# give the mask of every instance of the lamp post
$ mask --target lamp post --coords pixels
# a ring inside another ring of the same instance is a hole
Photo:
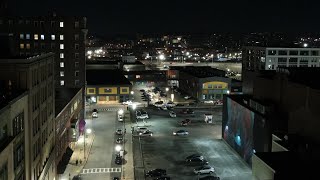
[[[165,88],[166,92],[166,96],[168,96],[168,94],[169,88],[167,87]],[[167,97],[166,98],[167,100]]]

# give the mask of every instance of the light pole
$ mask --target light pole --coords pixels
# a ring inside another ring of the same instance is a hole
[[[169,88],[167,87],[165,89],[166,90],[166,96],[168,96],[168,91],[169,91]],[[166,99],[169,99],[166,97]],[[168,101],[168,100],[167,100]]]

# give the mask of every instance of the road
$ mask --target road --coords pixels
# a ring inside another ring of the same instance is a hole
[[[114,163],[115,155],[115,140],[116,138],[115,131],[118,127],[122,127],[122,123],[119,123],[116,118],[117,114],[115,108],[111,108],[110,107],[111,111],[100,111],[98,114],[98,118],[94,118],[91,124],[94,135],[95,133],[95,138],[89,155],[88,160],[83,170],[81,175],[84,180],[101,180],[112,179],[110,178],[116,176],[121,177],[121,166]],[[87,111],[90,112],[90,109]]]

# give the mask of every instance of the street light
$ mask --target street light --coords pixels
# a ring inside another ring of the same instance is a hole
[[[134,93],[134,91],[131,91],[131,95],[135,94]]]
[[[124,112],[123,109],[120,109],[118,112],[119,115],[123,115]]]
[[[86,133],[89,134],[91,134],[92,130],[93,129],[86,129]]]
[[[132,104],[132,109],[135,110],[136,108],[136,104]]]
[[[169,90],[169,88],[167,87],[165,89],[167,93]]]
[[[121,145],[116,145],[115,149],[117,152],[121,151],[122,148]]]

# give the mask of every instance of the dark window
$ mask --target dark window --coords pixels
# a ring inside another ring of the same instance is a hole
[[[3,180],[7,180],[8,178],[8,172],[7,163],[6,163],[1,167],[0,168],[0,179]]]
[[[106,88],[104,90],[105,93],[109,93],[112,92],[112,89]]]
[[[15,148],[14,155],[14,169],[15,169],[23,162],[24,158],[24,147],[23,143],[21,143]]]
[[[319,51],[311,51],[311,55],[314,56],[318,56],[319,55]]]
[[[78,77],[79,75],[79,71],[75,71],[75,77]]]
[[[79,62],[75,62],[75,68],[78,68],[79,66]]]
[[[278,53],[278,55],[287,55],[287,51],[281,50],[279,50]]]
[[[278,58],[278,63],[286,63],[287,62],[287,58]]]
[[[15,136],[19,134],[19,133],[23,131],[24,127],[24,114],[23,112],[21,113],[17,116],[14,118],[13,123],[13,135]]]
[[[89,89],[89,93],[94,93],[95,91],[95,89]]]
[[[38,27],[38,21],[34,21],[34,26],[37,27]]]
[[[289,63],[297,63],[298,61],[298,59],[296,58],[289,58]]]
[[[123,87],[122,92],[128,92],[128,89],[124,88]]]
[[[276,50],[268,50],[268,55],[276,55]]]
[[[309,55],[309,51],[300,51],[300,55],[308,56]]]
[[[289,55],[298,55],[298,51],[291,51],[290,50]]]
[[[208,84],[208,88],[212,88],[212,84]]]

